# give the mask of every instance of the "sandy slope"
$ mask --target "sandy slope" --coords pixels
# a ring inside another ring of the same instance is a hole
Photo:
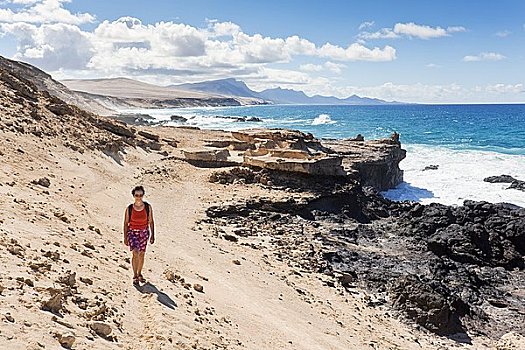
[[[358,290],[353,294],[323,285],[323,275],[293,271],[283,262],[277,260],[269,250],[261,250],[223,240],[195,221],[204,218],[204,210],[212,204],[243,197],[284,195],[257,185],[229,185],[210,184],[207,179],[214,169],[196,168],[179,160],[164,160],[160,154],[129,148],[122,165],[99,152],[90,151],[80,154],[62,146],[59,140],[43,140],[33,136],[0,131],[2,163],[0,175],[0,204],[3,209],[0,221],[0,314],[3,320],[0,324],[0,344],[7,349],[60,349],[58,338],[71,334],[75,336],[74,349],[411,349],[485,348],[491,343],[481,338],[474,338],[474,346],[464,345],[420,331],[400,321],[386,307],[366,307],[366,293]],[[128,251],[122,242],[122,219],[125,207],[131,200],[130,190],[136,183],[146,186],[146,199],[153,205],[157,230],[157,241],[146,254],[145,277],[151,282],[138,289],[132,286]],[[183,147],[218,134],[180,129],[166,128],[153,130],[181,141]],[[56,322],[51,312],[41,310],[41,304],[51,297],[50,287],[71,291]],[[113,341],[104,339],[89,329],[96,321],[105,323],[112,328]],[[76,273],[73,289],[56,281],[69,270]],[[30,182],[45,176],[52,182],[48,189]],[[175,279],[173,283],[166,278],[166,269],[186,280]],[[192,289],[195,282],[204,286],[204,294]],[[170,147],[169,154],[178,154],[178,150]]]
[[[126,78],[114,78],[112,79],[96,79],[74,80],[65,80],[61,82],[72,90],[85,92],[95,94],[125,98],[149,98],[162,99],[185,98],[202,98],[217,97],[217,95],[207,94],[195,91],[172,88],[168,88],[142,82]]]

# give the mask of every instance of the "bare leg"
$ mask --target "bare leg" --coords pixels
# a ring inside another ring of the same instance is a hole
[[[138,276],[138,272],[139,258],[139,251],[137,250],[133,250],[132,253],[132,265],[134,276],[134,278]]]
[[[141,274],[144,262],[145,255],[145,251],[139,251],[138,256],[137,272],[137,276]]]

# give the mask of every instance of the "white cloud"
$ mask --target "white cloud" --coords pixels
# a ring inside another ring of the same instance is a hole
[[[503,55],[498,53],[492,52],[484,52],[477,55],[468,55],[463,58],[463,61],[466,62],[487,61],[498,61],[502,60],[506,58],[507,57]]]
[[[354,43],[345,48],[328,43],[319,48],[319,55],[322,57],[326,57],[340,61],[355,61],[359,60],[366,61],[391,61],[396,59],[396,50],[390,46],[386,46],[382,49],[377,47],[370,49],[358,43]]]
[[[315,44],[305,39],[303,39],[297,36],[293,36],[286,38],[286,42],[287,48],[291,54],[298,55],[308,55],[313,56],[317,54],[317,50]]]
[[[212,26],[212,33],[216,35],[217,36],[231,36],[239,33],[241,30],[240,26],[234,23],[230,22],[219,22],[215,21]]]
[[[425,66],[428,68],[440,68],[441,66],[437,64],[431,63],[430,63]]]
[[[249,63],[259,63],[282,62],[290,61],[291,57],[290,52],[286,50],[286,42],[281,38],[276,38],[264,37],[260,34],[256,34],[252,36],[241,32],[234,37],[235,44],[244,57],[244,60]]]
[[[309,64],[303,64],[299,66],[299,69],[303,71],[312,72],[319,72],[324,70],[324,69],[323,65],[320,65],[308,63]]]
[[[388,28],[384,28],[380,30],[375,32],[362,32],[358,34],[358,38],[361,39],[365,40],[386,39],[395,39],[400,38],[400,35],[396,34],[392,29]]]
[[[375,23],[374,21],[364,21],[366,22],[362,22],[359,26],[358,29],[361,30],[373,27]]]
[[[329,61],[328,61],[323,64],[324,65],[316,64],[310,64],[312,63],[304,64],[300,65],[299,68],[300,70],[308,72],[314,72],[329,71],[333,73],[340,74],[342,71],[342,69],[346,68],[346,65]]]
[[[434,28],[429,26],[423,25],[418,25],[414,23],[398,23],[394,25],[393,31],[397,34],[403,34],[409,36],[417,37],[419,38],[426,39],[445,36],[447,35],[447,31],[443,28],[439,27]]]
[[[334,63],[329,61],[325,63],[325,67],[329,70],[334,73],[340,74],[345,67],[346,69],[346,65],[337,63]]]
[[[525,92],[525,89],[524,84],[506,84],[498,83],[500,84],[486,85],[484,88],[485,91],[492,93],[497,93],[501,94],[514,93],[516,94]]]
[[[446,29],[439,27],[433,27],[425,25],[419,25],[412,22],[408,23],[399,23],[395,24],[393,30],[396,34],[405,35],[412,37],[416,37],[422,39],[427,39],[448,36],[450,33],[466,31],[464,27],[458,26],[449,27]]]
[[[466,28],[462,26],[450,26],[448,27],[447,28],[447,33],[464,32],[466,31]]]
[[[83,69],[89,61],[93,55],[92,46],[89,35],[83,32],[76,26],[68,24],[57,23],[46,25],[37,26],[33,24],[25,23],[4,23],[0,25],[0,32],[11,33],[16,37],[18,42],[17,52],[13,58],[31,62],[45,69],[53,71],[61,68],[68,69]]]
[[[396,39],[404,36],[409,37],[414,37],[422,39],[428,39],[448,36],[452,33],[467,31],[463,26],[450,26],[446,28],[437,27],[433,27],[426,25],[421,25],[411,22],[409,23],[396,23],[393,28],[383,28],[375,32],[367,32],[365,31],[358,34],[358,38],[362,40],[389,39]]]
[[[62,6],[70,0],[13,0],[27,2],[17,9],[8,9],[0,23],[0,35],[12,34],[18,42],[16,57],[38,65],[46,70],[71,69],[88,70],[110,74],[132,74],[146,71],[169,75],[186,74],[206,74],[210,75],[246,74],[261,70],[260,66],[277,63],[291,62],[296,56],[321,57],[339,61],[389,61],[395,59],[395,49],[389,46],[369,48],[361,44],[355,43],[345,47],[329,44],[318,46],[306,39],[295,35],[284,38],[267,37],[260,34],[246,34],[236,23],[208,20],[205,29],[171,21],[144,25],[138,18],[123,17],[114,21],[104,20],[91,31],[82,31],[78,25],[95,19],[91,14],[73,14]],[[334,63],[323,66],[325,70],[338,73],[344,65]]]
[[[70,0],[40,0],[36,1],[24,0],[15,0],[11,3],[18,4],[23,4],[22,8],[14,11],[9,8],[4,9],[0,8],[0,22],[9,23],[23,22],[28,23],[63,23],[80,25],[79,24],[94,22],[95,18],[94,16],[88,13],[78,13],[74,14],[63,7],[63,4],[72,1]]]
[[[510,35],[511,33],[512,35],[512,32],[507,30],[502,30],[504,31],[499,31],[494,34],[499,37],[504,38]]]

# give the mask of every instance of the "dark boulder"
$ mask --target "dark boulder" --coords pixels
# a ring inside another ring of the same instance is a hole
[[[141,130],[137,133],[141,136],[147,139],[157,142],[159,141],[159,135],[153,134],[143,130]]]
[[[511,183],[516,180],[516,179],[509,175],[500,175],[498,176],[490,176],[483,179],[483,181],[491,183]]]
[[[452,296],[450,292],[444,285],[430,281],[425,281],[414,275],[408,275],[399,278],[393,284],[389,290],[390,297],[393,301],[393,306],[406,312],[408,316],[414,320],[418,324],[431,331],[440,335],[445,335],[466,332],[461,321],[461,317],[465,316],[469,311],[469,307],[459,299]]]
[[[516,189],[521,191],[525,191],[525,181],[518,180],[514,180],[508,188],[509,189]]]
[[[135,133],[135,129],[131,128],[128,128],[124,122],[112,121],[104,119],[100,119],[99,121],[98,119],[98,125],[99,127],[119,136],[130,137],[134,137]]]
[[[184,117],[177,115],[172,115],[170,118],[171,121],[175,122],[184,123],[188,121],[188,119]]]
[[[72,107],[65,103],[54,103],[56,104],[51,104],[46,107],[49,111],[53,112],[56,115],[61,116],[66,115],[70,115],[74,114]]]
[[[424,169],[423,167],[423,171],[432,170],[437,170],[439,167],[439,165],[430,165],[426,166]]]

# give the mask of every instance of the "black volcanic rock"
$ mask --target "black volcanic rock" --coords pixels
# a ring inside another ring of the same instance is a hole
[[[525,181],[519,180],[509,175],[501,175],[497,176],[493,176],[487,177],[482,181],[493,183],[510,183],[510,186],[506,189],[515,189],[523,191],[525,191]]]
[[[439,167],[439,165],[428,165],[427,167],[426,165],[424,169],[423,167],[423,171],[432,170],[437,170]]]
[[[514,180],[508,188],[509,189],[516,189],[518,190],[525,191],[525,181],[518,180]]]
[[[113,117],[115,119],[119,121],[125,122],[127,124],[141,126],[152,125],[159,124],[159,122],[156,122],[155,118],[147,114],[134,113],[130,113],[128,114],[119,114]]]
[[[314,191],[315,197],[305,202],[260,200],[210,208],[208,212],[208,223],[213,225],[250,227],[250,234],[245,237],[245,244],[256,244],[248,241],[251,236],[270,236],[276,258],[287,262],[291,268],[337,276],[346,271],[352,271],[351,278],[339,281],[345,289],[359,286],[379,295],[388,295],[391,307],[400,311],[412,321],[437,334],[445,335],[475,331],[496,338],[509,331],[523,331],[520,321],[525,313],[525,302],[519,292],[525,288],[524,256],[525,252],[525,209],[507,204],[493,204],[485,202],[465,201],[463,206],[453,207],[440,204],[425,205],[406,202],[392,202],[380,196],[372,188],[363,188],[354,183],[325,179],[304,178],[300,186],[296,177],[285,182],[285,174],[273,175],[276,184],[286,183],[305,190],[317,189],[315,181],[324,181],[321,189]]]
[[[516,181],[516,179],[509,175],[501,175],[497,176],[492,176],[484,178],[483,181],[493,183],[511,183],[514,181]]]
[[[393,284],[389,291],[393,306],[406,312],[408,316],[416,321],[416,323],[437,334],[442,335],[461,333],[466,332],[463,325],[460,318],[469,313],[469,307],[459,298],[455,296],[443,285],[430,280],[423,281],[420,277],[413,275],[407,275],[397,279]]]
[[[170,118],[171,121],[183,123],[187,122],[188,119],[184,117],[177,115],[172,115]]]

